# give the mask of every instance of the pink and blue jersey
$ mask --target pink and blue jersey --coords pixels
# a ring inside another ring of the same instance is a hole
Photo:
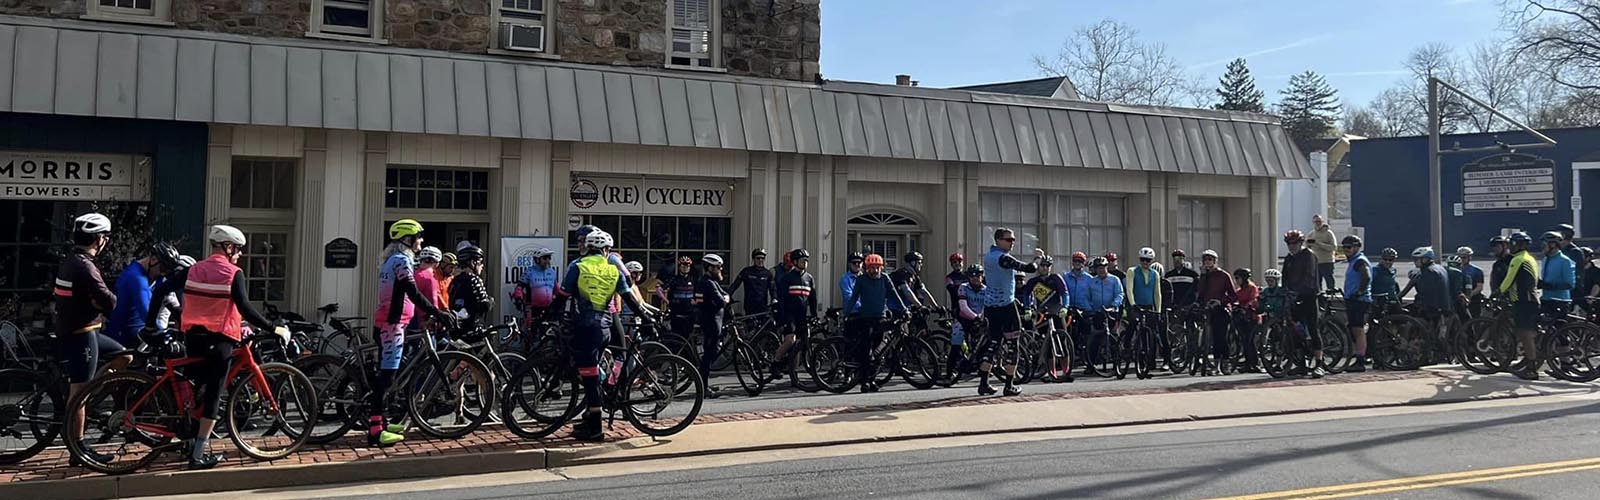
[[[552,304],[558,284],[556,270],[553,266],[541,269],[536,265],[527,269],[524,273],[522,279],[530,291],[530,295],[527,299],[530,306],[541,309],[548,307]]]
[[[414,265],[410,256],[402,252],[394,254],[381,264],[378,273],[379,288],[378,293],[378,308],[373,321],[380,326],[407,325],[414,315],[415,307],[406,297],[397,295],[395,288],[399,281],[415,281]],[[396,299],[400,302],[398,310],[394,309]]]

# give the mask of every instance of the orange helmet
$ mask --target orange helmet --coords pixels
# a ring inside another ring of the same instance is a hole
[[[864,264],[864,267],[869,268],[881,268],[885,266],[885,262],[882,256],[878,254],[871,254],[866,257]]]
[[[1078,252],[1074,252],[1070,258],[1074,261],[1081,262],[1087,262],[1088,259],[1086,254],[1080,251]]]
[[[1289,230],[1284,237],[1284,242],[1288,244],[1303,242],[1305,238],[1303,233],[1298,230]]]

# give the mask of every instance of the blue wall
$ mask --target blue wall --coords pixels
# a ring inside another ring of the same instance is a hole
[[[1431,213],[1428,206],[1428,141],[1426,136],[1355,140],[1350,151],[1352,223],[1365,228],[1366,244],[1369,249],[1392,247],[1407,255],[1409,249],[1429,244]],[[1558,143],[1556,147],[1528,149],[1517,151],[1554,160],[1557,207],[1533,213],[1525,211],[1467,212],[1461,218],[1453,215],[1453,204],[1462,201],[1461,169],[1465,164],[1494,153],[1446,154],[1441,160],[1442,200],[1444,239],[1449,249],[1464,245],[1473,247],[1481,254],[1487,250],[1487,240],[1505,227],[1523,228],[1535,237],[1560,223],[1571,223],[1572,164],[1575,159],[1600,153],[1600,128],[1541,130]],[[1600,235],[1600,181],[1598,176],[1584,179],[1584,218],[1590,223],[1584,232],[1588,236]],[[1495,145],[1496,134],[1445,135],[1440,143],[1447,149],[1457,144],[1464,148]],[[1538,142],[1524,132],[1499,133],[1498,141],[1509,144]]]
[[[167,121],[76,117],[12,113],[0,113],[0,149],[132,154],[151,155],[153,165],[152,202],[165,207],[167,220],[158,227],[159,236],[172,240],[187,234],[192,241],[203,232],[204,216],[207,128],[205,124]]]

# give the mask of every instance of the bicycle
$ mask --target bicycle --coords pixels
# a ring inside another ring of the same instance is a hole
[[[733,357],[733,364],[739,384],[749,397],[759,396],[766,384],[774,379],[771,375],[772,357],[782,340],[763,326],[773,324],[771,320],[772,313],[766,312],[735,317],[732,316],[732,305],[738,301],[731,301],[725,307],[723,313],[726,318],[721,353],[731,353]],[[745,335],[741,333],[741,325],[756,321],[761,325],[753,336],[770,336],[761,342],[763,346],[759,350],[745,339]]]
[[[106,474],[125,474],[146,466],[163,452],[182,448],[182,442],[173,439],[193,439],[200,411],[193,384],[180,374],[185,367],[203,362],[204,358],[188,357],[162,360],[160,365],[149,370],[123,370],[95,379],[68,404],[68,428],[83,427],[83,440],[66,440],[67,449],[75,459],[89,469]],[[232,366],[222,381],[224,393],[228,395],[221,412],[231,442],[245,455],[258,460],[275,460],[292,454],[309,439],[315,420],[312,412],[317,405],[316,393],[305,373],[286,363],[257,363],[252,346],[275,335],[248,334],[233,353]],[[244,437],[245,429],[265,429],[261,436]],[[126,456],[136,457],[126,462],[104,462]],[[180,335],[170,330],[159,335]]]
[[[884,318],[872,327],[885,329],[882,341],[875,346],[870,346],[869,355],[878,369],[871,379],[881,387],[897,375],[917,389],[931,389],[940,378],[942,361],[924,339],[910,336],[905,327],[905,319]],[[864,382],[857,373],[857,362],[853,355],[860,339],[851,339],[844,337],[832,337],[813,349],[807,365],[811,375],[824,390],[834,393],[844,393]]]
[[[600,364],[603,380],[601,388],[603,410],[610,428],[619,412],[640,432],[653,437],[671,436],[687,428],[699,414],[706,395],[706,388],[695,364],[677,355],[658,352],[645,355],[644,342],[622,346],[608,345],[602,350]],[[500,417],[510,431],[525,439],[541,439],[555,432],[581,415],[582,382],[572,364],[571,357],[558,333],[548,345],[560,348],[530,360],[508,382],[501,396]],[[680,398],[692,399],[687,410],[668,412]],[[640,329],[655,328],[655,323],[648,323]]]
[[[0,366],[9,367],[0,370],[0,391],[4,391],[0,406],[0,464],[19,463],[35,456],[53,443],[60,433],[70,387],[67,377],[53,355],[37,355],[31,346],[35,343],[53,344],[56,338],[54,333],[47,330],[35,331],[36,341],[25,338],[27,334],[10,322],[0,322]],[[149,345],[143,345],[126,353],[135,357],[124,370],[147,368],[151,357]],[[95,377],[105,374],[113,357],[102,356]]]
[[[1128,360],[1122,334],[1114,326],[1116,308],[1107,308],[1101,311],[1085,315],[1085,320],[1089,322],[1090,334],[1089,343],[1090,347],[1087,353],[1088,366],[1092,372],[1103,378],[1114,378],[1120,380],[1125,379]],[[1093,347],[1100,338],[1099,348]]]
[[[1129,335],[1132,348],[1130,352],[1134,365],[1134,370],[1137,379],[1148,379],[1153,377],[1152,373],[1155,367],[1158,342],[1156,335],[1156,329],[1159,324],[1160,313],[1156,312],[1152,306],[1135,306],[1131,312],[1125,332],[1133,332]]]
[[[1311,345],[1327,343],[1322,330],[1306,330],[1298,321],[1294,320],[1291,311],[1297,296],[1294,292],[1288,292],[1282,308],[1269,312],[1267,322],[1256,334],[1254,344],[1263,369],[1274,378],[1282,378],[1321,368],[1325,370],[1329,357],[1325,354],[1319,358]]]

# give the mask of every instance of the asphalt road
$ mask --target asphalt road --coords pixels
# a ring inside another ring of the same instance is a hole
[[[1487,475],[1402,480],[1332,491],[1333,497],[1454,499],[1459,498],[1592,498],[1600,483],[1600,459],[1587,461],[1588,466],[1545,469],[1526,467],[1490,474],[1485,469],[1595,458],[1600,447],[1600,402],[1568,401],[1331,420],[1309,418],[1307,422],[1004,443],[761,463],[654,473],[623,474],[589,479],[569,479],[346,498],[419,499],[549,498],[783,498],[1206,498],[1245,495],[1469,471]]]

